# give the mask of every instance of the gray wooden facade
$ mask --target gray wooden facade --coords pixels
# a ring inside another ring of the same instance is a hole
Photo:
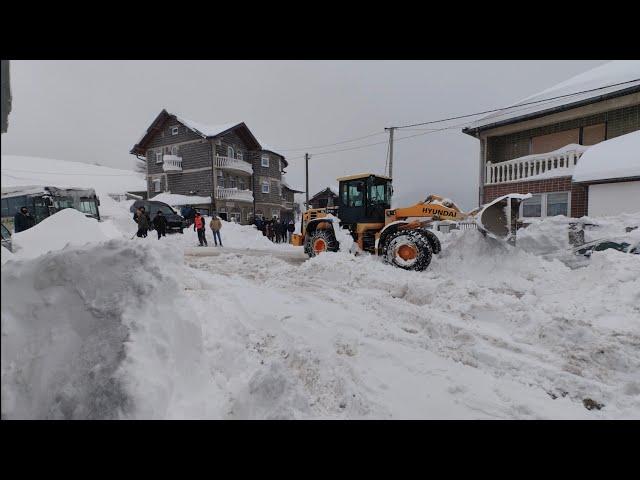
[[[286,194],[281,184],[283,169],[288,165],[283,155],[262,148],[245,124],[241,123],[218,133],[196,131],[188,122],[183,123],[174,115],[163,110],[153,122],[143,137],[133,148],[130,153],[145,157],[147,168],[147,190],[150,198],[161,192],[212,197],[211,205],[198,205],[229,219],[234,218],[244,224],[251,223],[256,215],[270,218],[274,216],[280,217],[292,211],[293,195]],[[219,168],[214,165],[216,156],[232,158],[250,163],[254,173],[228,168]],[[217,197],[214,192],[234,188],[251,191],[253,195],[253,201]],[[175,155],[181,159],[181,169],[168,170],[165,166],[164,155]]]

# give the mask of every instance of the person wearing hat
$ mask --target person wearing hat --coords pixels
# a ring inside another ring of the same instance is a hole
[[[35,225],[35,220],[26,207],[21,207],[19,212],[14,216],[14,229],[16,233],[29,229]]]

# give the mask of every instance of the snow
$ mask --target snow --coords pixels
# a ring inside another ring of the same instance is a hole
[[[273,244],[253,227],[224,222],[221,233],[225,247],[196,248],[196,234],[190,229],[158,240],[152,231],[147,239],[131,238],[135,228],[126,202],[105,201],[103,222],[99,223],[65,209],[30,230],[39,253],[25,255],[27,244],[5,261],[1,272],[2,370],[2,418],[211,418],[230,419],[269,418],[396,419],[401,418],[640,419],[640,328],[639,319],[640,257],[613,251],[595,252],[585,267],[575,269],[534,252],[563,250],[561,220],[528,227],[529,245],[512,247],[467,229],[440,236],[444,248],[424,273],[399,270],[368,254],[328,253],[303,262],[300,247]],[[618,234],[640,217],[630,215],[613,218],[583,219],[599,223],[594,235]],[[601,410],[587,410],[583,404],[586,398],[605,405]],[[106,224],[118,237],[92,230],[92,226]],[[535,245],[551,235],[551,245]],[[42,245],[51,237],[50,254]]]
[[[211,197],[197,196],[191,196],[175,194],[165,192],[157,195],[149,200],[155,201],[159,201],[167,204],[173,206],[193,205],[206,204],[211,204]]]
[[[110,223],[100,222],[92,218],[86,217],[83,213],[71,208],[60,211],[27,230],[12,235],[12,245],[16,255],[22,258],[33,258],[47,253],[51,251],[63,249],[68,245],[83,245],[94,242],[101,242],[113,238],[123,237],[121,233]]]
[[[573,175],[573,182],[579,182],[595,181],[629,177],[640,177],[640,131],[635,131],[597,144],[589,148],[579,160]]]
[[[241,124],[243,122],[228,123],[216,125],[207,125],[196,122],[174,114],[177,120],[182,123],[189,128],[193,130],[197,133],[205,137],[213,137],[217,135]]]
[[[502,110],[483,117],[469,125],[468,128],[477,128],[535,113],[541,112],[561,106],[568,105],[640,85],[640,60],[622,60],[620,61],[612,61],[582,73],[558,84],[521,100],[509,106],[507,110]],[[594,91],[551,100],[543,100],[593,89],[599,89]],[[519,105],[540,100],[543,102],[525,106]],[[633,82],[600,89],[605,86],[618,84],[634,80]]]
[[[17,186],[32,186],[37,185],[67,188],[93,188],[102,201],[103,197],[110,193],[119,194],[129,191],[146,191],[146,183],[143,175],[132,171],[93,165],[91,164],[46,158],[12,155],[1,155],[1,184],[3,188]]]
[[[3,264],[14,257],[15,255],[7,248],[3,245],[2,244],[1,251],[1,264]]]

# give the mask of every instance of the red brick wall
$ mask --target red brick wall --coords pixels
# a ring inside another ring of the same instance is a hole
[[[489,202],[503,195],[511,193],[531,194],[554,192],[571,191],[571,216],[578,218],[587,214],[588,196],[587,198],[588,191],[587,187],[582,185],[572,184],[571,177],[560,177],[551,179],[523,182],[515,182],[503,184],[491,185],[484,186],[484,196],[483,203]]]

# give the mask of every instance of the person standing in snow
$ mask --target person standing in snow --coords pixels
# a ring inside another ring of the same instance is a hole
[[[293,221],[294,220],[290,220],[287,226],[288,239],[288,243],[291,243],[292,236],[295,230],[295,225]]]
[[[199,242],[199,246],[208,246],[205,233],[206,233],[205,224],[204,219],[199,212],[196,212],[194,218],[194,231],[197,231],[198,238]]]
[[[166,236],[167,218],[163,215],[162,211],[158,210],[156,215],[153,220],[153,224],[156,230],[158,235],[158,240],[162,236]]]
[[[134,216],[134,220],[138,225],[138,230],[136,235],[141,238],[147,238],[147,233],[149,229],[151,224],[149,216],[146,212],[144,207],[140,207],[136,212]]]
[[[220,231],[222,227],[221,219],[214,213],[212,218],[210,222],[210,227],[212,231],[215,244],[215,246],[218,246],[218,240],[221,248],[223,246],[220,234]]]
[[[34,226],[35,224],[35,220],[26,207],[22,207],[18,213],[14,217],[14,229],[16,233],[24,231]]]

